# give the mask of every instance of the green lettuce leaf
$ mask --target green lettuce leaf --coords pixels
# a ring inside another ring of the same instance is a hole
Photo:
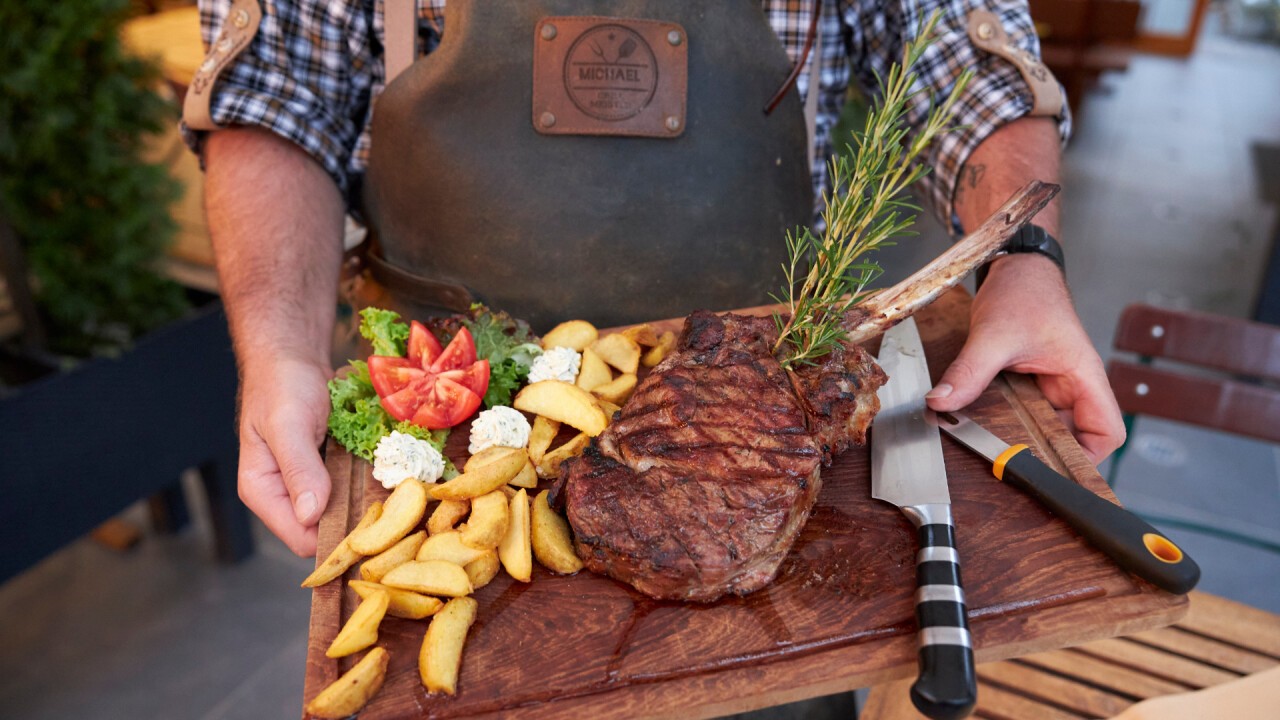
[[[483,399],[486,408],[502,405],[509,405],[514,394],[526,380],[533,360],[543,352],[527,323],[513,318],[505,312],[494,312],[479,304],[472,306],[470,319],[464,321],[475,342],[478,358],[490,360],[490,377],[489,386]]]
[[[390,433],[395,421],[382,407],[370,381],[367,363],[354,359],[350,364],[352,369],[343,376],[335,376],[328,384],[331,402],[331,412],[328,419],[328,430],[335,439],[352,453],[369,461],[373,461],[373,452],[381,438]]]
[[[360,329],[361,335],[372,343],[373,355],[394,356],[405,356],[407,343],[410,330],[408,324],[402,322],[399,314],[393,311],[369,307],[360,311],[361,320]]]

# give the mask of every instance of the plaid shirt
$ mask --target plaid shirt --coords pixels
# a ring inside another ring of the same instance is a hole
[[[262,126],[296,143],[321,164],[345,194],[366,167],[373,101],[384,86],[383,0],[277,2],[265,0],[262,24],[254,41],[222,74],[211,100],[211,116],[218,125]],[[966,15],[973,7],[962,0],[823,0],[817,39],[807,63],[817,56],[819,88],[814,145],[814,181],[818,199],[826,186],[832,133],[852,81],[869,96],[892,64],[901,58],[904,41],[935,9],[942,12],[937,39],[914,68],[930,92],[917,94],[908,116],[910,124],[924,121],[932,97],[945,97],[965,67],[976,72],[954,115],[962,128],[939,139],[929,159],[934,171],[923,180],[922,193],[939,217],[959,231],[952,208],[953,191],[961,168],[974,148],[996,128],[1031,111],[1032,94],[1013,65],[972,46],[966,32]],[[761,0],[765,15],[794,64],[803,50],[813,3],[806,0]],[[998,15],[1012,43],[1039,56],[1039,45],[1025,0],[974,0]],[[437,47],[444,30],[444,0],[418,0],[418,12],[425,35],[424,52]],[[229,0],[200,0],[202,31],[206,48],[217,38],[228,11]],[[806,66],[797,79],[801,98],[807,95],[811,72]],[[1058,124],[1063,141],[1070,133],[1070,119],[1065,110]],[[183,127],[189,146],[198,148],[199,136]]]

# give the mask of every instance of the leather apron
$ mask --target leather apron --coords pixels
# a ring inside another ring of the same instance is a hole
[[[604,326],[683,315],[700,308],[722,310],[765,303],[782,287],[787,231],[811,222],[813,203],[803,109],[794,87],[769,115],[762,110],[790,72],[790,62],[757,3],[750,0],[628,0],[606,3],[577,0],[534,0],[515,3],[450,0],[441,45],[392,80],[375,103],[370,157],[363,192],[365,214],[382,260],[395,274],[423,279],[397,300],[413,313],[431,306],[459,310],[471,297],[527,320],[540,332],[565,319],[582,318]],[[687,54],[687,92],[683,119],[666,120],[669,136],[640,136],[612,132],[607,108],[587,134],[546,134],[550,120],[535,105],[534,56],[539,42],[577,42],[550,75],[581,96],[569,66],[590,54],[609,67],[592,76],[608,80],[614,64],[640,67],[640,85],[672,79],[654,59],[673,48],[660,47],[664,37]],[[680,31],[646,41],[624,25],[610,35],[611,17],[676,24]],[[541,27],[560,18],[601,15],[571,34]]]

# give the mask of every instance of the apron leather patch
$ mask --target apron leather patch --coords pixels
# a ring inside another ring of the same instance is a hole
[[[682,25],[650,20],[597,17],[547,17],[536,23],[534,38],[532,121],[537,132],[546,135],[589,135],[673,138],[685,131],[688,61],[688,38]]]

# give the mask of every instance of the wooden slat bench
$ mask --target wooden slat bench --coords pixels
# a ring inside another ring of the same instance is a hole
[[[1006,720],[1074,720],[1113,717],[1139,701],[1216,686],[1252,674],[1280,667],[1280,616],[1205,593],[1193,592],[1188,616],[1170,627],[1005,661],[978,665],[979,699],[973,717]],[[912,720],[923,717],[911,706],[908,694],[913,677],[873,688],[860,716],[862,720]]]

